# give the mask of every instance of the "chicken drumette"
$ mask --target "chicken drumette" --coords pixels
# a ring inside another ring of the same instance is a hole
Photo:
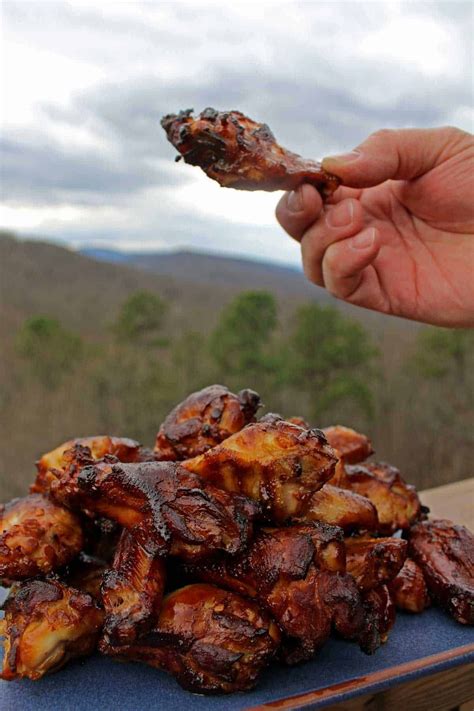
[[[64,471],[54,470],[56,477],[50,484],[49,494],[55,501],[90,514],[104,516],[113,520],[132,532],[144,547],[153,546],[152,550],[163,556],[169,553],[187,558],[205,556],[219,550],[235,553],[245,545],[252,534],[252,523],[259,508],[246,497],[231,494],[212,485],[174,462],[119,463],[113,456],[94,462],[87,448],[77,445],[65,455],[69,458],[69,465]]]
[[[392,581],[402,568],[407,554],[407,544],[405,540],[398,538],[377,538],[353,537],[345,539],[346,551],[346,569],[354,578],[360,590],[367,591]]]
[[[38,494],[32,494],[23,498],[15,499],[4,505],[0,505],[0,579],[7,584],[13,580],[20,580],[53,571],[71,561],[80,551],[83,546],[84,538],[80,520],[76,515],[62,506],[58,505]]]
[[[68,452],[77,445],[87,447],[93,460],[98,460],[107,455],[113,455],[121,462],[138,462],[151,457],[151,453],[143,449],[138,442],[130,439],[98,435],[70,440],[62,444],[53,450],[45,454],[36,462],[37,472],[36,480],[30,488],[32,493],[47,493],[51,482],[55,477],[54,471],[63,471],[68,467],[70,462]]]
[[[52,577],[45,580],[31,579],[15,586],[4,604],[5,617],[0,624],[0,632],[4,639],[4,649],[3,668],[0,677],[6,681],[21,678],[37,679],[60,668],[72,658],[87,655],[93,652],[96,646],[103,619],[103,612],[91,596],[67,585],[59,579]]]
[[[366,498],[354,492],[326,484],[312,496],[306,509],[300,517],[300,521],[320,521],[340,527],[347,533],[358,531],[374,531],[378,529],[378,521],[377,512],[373,504]]]
[[[228,491],[243,494],[260,503],[264,513],[271,522],[280,523],[303,512],[310,498],[333,474],[337,459],[335,453],[328,445],[322,432],[318,430],[307,430],[282,420],[273,422],[260,422],[251,424],[202,455],[183,462],[183,467],[197,474],[204,480]]]
[[[379,523],[378,532],[383,535],[390,535],[399,529],[406,530],[420,518],[423,512],[420,501],[415,488],[404,481],[398,469],[385,463],[373,463],[369,462],[364,465],[348,465],[344,467],[344,474],[337,484],[343,488],[348,489],[368,498],[374,505],[377,511]]]
[[[224,386],[212,385],[190,395],[167,416],[158,433],[154,452],[157,460],[181,460],[193,457],[201,454],[243,428],[247,424],[255,420],[255,415],[260,405],[260,396],[255,392],[248,389],[242,390],[236,395],[232,393]]]
[[[305,182],[310,183],[316,187],[323,197],[329,197],[341,183],[337,177],[325,171],[319,162],[306,159],[281,147],[266,124],[257,123],[238,111],[219,112],[208,107],[198,117],[193,117],[192,109],[165,116],[161,122],[169,140],[188,164],[201,167],[208,176],[218,182],[221,186],[247,190],[292,190]]]
[[[409,530],[409,554],[422,570],[431,597],[443,607],[461,624],[474,624],[474,536],[466,527],[454,524],[446,520],[421,521]]]
[[[253,601],[244,599],[234,593],[222,590],[211,585],[194,584],[177,590],[165,598],[158,620],[154,628],[133,645],[114,647],[102,640],[99,646],[102,652],[120,659],[140,661],[172,673],[184,688],[196,693],[216,694],[247,690],[254,686],[260,673],[271,660],[277,650],[280,638],[278,627]]]

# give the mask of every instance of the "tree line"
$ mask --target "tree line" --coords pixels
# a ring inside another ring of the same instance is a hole
[[[341,423],[365,430],[373,437],[378,453],[400,467],[409,479],[425,487],[462,477],[473,440],[472,416],[474,401],[474,332],[429,328],[422,330],[399,370],[388,375],[384,372],[379,351],[367,329],[331,306],[308,303],[296,308],[288,325],[280,323],[277,300],[267,291],[244,291],[222,309],[217,325],[208,336],[197,330],[170,336],[166,327],[167,302],[152,292],[138,291],[125,300],[101,342],[89,341],[46,314],[28,318],[14,337],[15,360],[0,405],[7,438],[3,461],[3,496],[22,492],[32,475],[31,460],[42,452],[71,437],[97,433],[127,435],[151,446],[158,427],[169,410],[189,393],[216,381],[236,390],[248,386],[260,392],[268,410],[305,417],[314,426]]]

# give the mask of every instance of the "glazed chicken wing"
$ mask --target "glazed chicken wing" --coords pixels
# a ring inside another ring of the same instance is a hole
[[[0,505],[0,579],[7,583],[13,580],[20,580],[56,570],[74,558],[82,548],[84,539],[81,523],[77,516],[65,508],[50,501],[39,494],[32,494],[23,498],[15,499],[4,505]]]
[[[281,656],[289,664],[311,658],[329,637],[333,626],[344,636],[351,639],[360,637],[364,626],[364,612],[358,590],[351,576],[345,574],[345,551],[342,532],[339,528],[320,523],[293,526],[289,528],[259,530],[247,551],[232,559],[225,556],[185,566],[187,571],[202,580],[222,586],[258,600],[278,623],[284,634]]]
[[[335,449],[337,453],[344,463],[353,464],[361,462],[368,458],[373,452],[371,441],[367,436],[347,427],[337,425],[324,428],[323,431],[329,444]]]
[[[201,454],[243,428],[247,424],[255,420],[255,415],[260,405],[260,396],[250,389],[241,390],[236,396],[223,386],[213,385],[191,394],[170,413],[161,426],[156,439],[155,456],[157,460],[181,460],[194,457]]]
[[[102,597],[101,588],[105,574],[108,569],[107,561],[81,551],[77,558],[69,565],[61,577],[67,585],[89,594],[102,606]]]
[[[130,439],[99,435],[69,440],[41,457],[36,463],[38,473],[35,481],[30,488],[32,493],[48,493],[50,482],[54,477],[50,470],[58,470],[63,471],[70,463],[67,453],[78,444],[89,449],[91,457],[95,460],[100,459],[107,455],[115,456],[121,462],[133,462],[142,461],[145,452],[138,442]]]
[[[162,601],[166,574],[164,560],[157,555],[156,547],[150,541],[145,545],[125,529],[121,536],[111,568],[105,573],[101,589],[102,599],[105,611],[105,619],[103,633],[104,638],[108,644],[115,645],[129,644],[135,641],[137,637],[155,623],[158,617]]]
[[[73,658],[90,654],[95,649],[103,619],[103,612],[91,596],[67,585],[58,579],[52,578],[45,580],[32,579],[19,584],[14,587],[4,605],[5,617],[0,624],[4,648],[3,669],[0,677],[8,681],[21,678],[38,679],[48,673],[56,671]]]
[[[165,116],[161,122],[169,140],[188,164],[201,167],[206,174],[222,186],[246,190],[292,190],[305,182],[314,185],[323,197],[329,197],[336,189],[341,181],[335,176],[326,172],[318,162],[306,159],[281,147],[266,124],[257,123],[238,111],[218,112],[210,107],[195,118],[192,114],[193,109]]]
[[[360,590],[367,591],[393,580],[403,566],[407,552],[407,542],[399,538],[377,538],[353,537],[345,539],[346,549],[346,569],[354,578]]]
[[[323,434],[318,430],[307,430],[284,421],[260,422],[249,425],[199,457],[183,462],[183,466],[209,482],[228,491],[243,494],[260,503],[265,514],[270,521],[281,523],[293,516],[297,516],[305,509],[310,498],[333,474],[337,459],[333,451],[327,444]]]
[[[338,485],[368,498],[374,505],[377,511],[379,522],[378,532],[383,535],[389,535],[400,529],[406,530],[419,519],[422,513],[422,507],[415,488],[405,482],[396,468],[384,463],[368,463],[364,465],[345,466],[344,479]]]
[[[420,613],[431,604],[426,583],[421,569],[411,558],[407,558],[403,566],[397,575],[387,586],[395,606],[399,609],[415,613]]]
[[[311,497],[308,507],[300,517],[300,521],[320,521],[340,527],[347,533],[358,531],[375,531],[378,527],[378,521],[377,512],[373,504],[366,498],[354,492],[326,484]]]
[[[443,607],[460,623],[474,625],[474,536],[466,527],[454,524],[446,520],[422,521],[411,528],[409,534],[409,554],[420,567],[427,584],[431,598]]]
[[[123,464],[109,457],[94,463],[85,448],[77,445],[71,452],[71,466],[64,471],[57,473],[57,477],[50,485],[50,497],[64,505],[110,518],[133,532],[145,546],[152,546],[163,555],[168,552],[187,558],[206,556],[220,549],[234,554],[245,545],[252,533],[252,523],[257,513],[257,506],[245,497],[231,494],[210,484],[173,462],[151,462]]]
[[[115,648],[103,642],[99,645],[102,652],[126,660],[140,661],[172,673],[183,688],[193,692],[210,694],[227,693],[246,690],[254,687],[260,673],[269,663],[277,650],[280,637],[278,627],[253,601],[246,600],[235,594],[210,585],[195,584],[179,589],[165,598],[158,621],[152,630],[132,646]]]

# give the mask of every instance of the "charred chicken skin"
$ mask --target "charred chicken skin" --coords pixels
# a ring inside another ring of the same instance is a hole
[[[102,652],[126,660],[140,661],[172,673],[183,687],[191,692],[212,694],[242,691],[252,688],[258,680],[258,676],[271,660],[277,650],[280,638],[278,627],[253,601],[244,599],[234,593],[222,590],[211,585],[194,584],[175,591],[165,598],[158,620],[154,628],[133,645],[114,648],[103,641],[99,645]]]
[[[6,505],[0,505],[0,579],[7,584],[13,580],[20,580],[53,571],[69,562],[77,555],[83,546],[84,538],[80,520],[76,515],[62,506],[58,505],[38,494],[32,494],[23,498],[15,499]]]
[[[363,598],[367,621],[364,632],[373,642],[375,648],[386,642],[390,631],[395,623],[396,613],[396,609],[391,597],[388,587],[385,585],[381,585],[363,593]]]
[[[349,465],[345,467],[343,478],[338,485],[368,498],[374,505],[377,511],[379,522],[378,532],[383,535],[390,535],[399,529],[406,530],[418,520],[422,513],[421,503],[414,487],[406,483],[401,476],[399,470],[385,463],[368,463],[364,465]]]
[[[300,521],[320,521],[340,527],[347,533],[358,531],[374,531],[378,529],[378,521],[377,512],[373,504],[366,498],[354,492],[326,484],[310,498],[308,507],[300,517]]]
[[[403,566],[400,571],[394,579],[388,583],[388,588],[392,599],[395,605],[399,609],[414,613],[420,613],[431,604],[427,586],[421,569],[411,558],[407,558]]]
[[[209,484],[174,462],[151,462],[123,464],[110,457],[95,463],[86,448],[76,445],[70,452],[70,465],[65,471],[57,472],[57,477],[50,485],[50,495],[54,500],[81,511],[110,518],[134,533],[145,547],[150,546],[162,555],[169,553],[187,558],[207,556],[219,550],[236,553],[245,545],[253,533],[253,522],[258,510],[254,502],[242,496],[234,495]]]
[[[111,568],[105,572],[101,588],[101,596],[105,611],[103,637],[108,644],[116,645],[129,644],[135,641],[137,637],[152,626],[157,620],[161,606],[165,582],[165,561],[157,555],[156,547],[149,543],[145,545],[125,529],[121,536]]]
[[[394,579],[403,566],[407,553],[407,541],[397,538],[374,538],[354,537],[345,539],[346,549],[346,569],[354,578],[360,590],[367,591],[389,582]]]
[[[278,623],[284,635],[281,656],[288,663],[292,664],[312,657],[329,637],[333,626],[344,636],[350,639],[359,638],[364,624],[364,614],[359,593],[351,576],[345,574],[345,550],[342,532],[339,528],[320,523],[298,525],[287,528],[259,530],[246,552],[236,557],[224,556],[185,566],[188,572],[204,581],[213,583],[258,600]]]
[[[161,122],[168,139],[179,152],[186,163],[202,168],[206,175],[225,187],[247,190],[292,190],[305,182],[314,185],[323,197],[329,197],[339,185],[339,179],[323,169],[320,163],[306,159],[281,147],[266,124],[257,123],[238,111],[219,112],[208,107],[197,117],[192,116],[193,109],[165,116]]]
[[[91,654],[96,646],[103,618],[103,612],[91,596],[69,586],[54,577],[46,580],[31,579],[15,586],[4,604],[5,617],[0,624],[1,633],[4,638],[4,651],[3,668],[0,677],[5,680],[10,680],[22,678],[37,679],[60,668],[72,658]]]
[[[255,420],[255,415],[260,405],[260,396],[250,389],[241,390],[236,396],[223,386],[212,385],[190,395],[167,416],[158,433],[154,452],[157,460],[181,460],[191,458],[201,454],[243,428],[247,424]]]
[[[133,462],[142,461],[145,450],[142,449],[138,442],[130,439],[99,435],[69,440],[50,452],[43,455],[36,463],[38,473],[35,482],[30,488],[31,493],[48,493],[51,480],[55,479],[52,470],[64,470],[70,463],[67,453],[77,445],[89,448],[91,458],[95,460],[100,459],[107,455],[115,456],[121,462]]]
[[[249,425],[220,444],[198,457],[183,462],[183,467],[198,475],[204,480],[227,491],[242,494],[260,503],[264,513],[271,522],[280,523],[303,512],[311,496],[333,475],[337,459],[333,451],[327,444],[323,434],[318,430],[306,430],[285,421],[261,422]]]
[[[411,528],[409,534],[409,555],[421,567],[431,598],[443,607],[460,623],[474,625],[474,536],[466,527],[454,524],[446,520],[422,521]]]

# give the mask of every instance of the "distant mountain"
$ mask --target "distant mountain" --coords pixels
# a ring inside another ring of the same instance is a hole
[[[154,273],[191,283],[235,289],[267,289],[279,294],[319,300],[328,298],[325,292],[314,287],[306,281],[301,270],[272,263],[185,250],[173,252],[125,252],[91,247],[80,249],[81,254],[97,260],[117,264],[127,264]]]

